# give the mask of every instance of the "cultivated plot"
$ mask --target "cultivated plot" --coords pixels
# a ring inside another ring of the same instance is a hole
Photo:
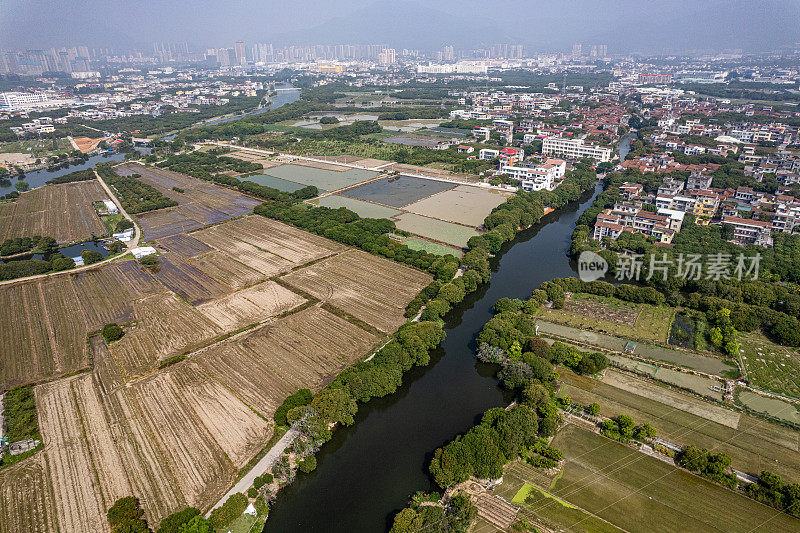
[[[319,206],[335,209],[344,207],[356,213],[362,218],[390,218],[401,213],[399,210],[385,206],[360,200],[337,195],[331,195],[319,199]]]
[[[132,164],[116,166],[114,171],[121,175],[140,174],[142,181],[156,188],[163,194],[179,203],[177,207],[170,208],[142,214],[137,216],[148,240],[161,238],[188,231],[249,213],[260,201],[233,190],[183,174],[163,169]]]
[[[163,293],[150,296],[133,302],[135,325],[129,329],[121,339],[111,344],[110,349],[122,371],[128,376],[136,376],[154,368],[160,360],[195,349],[223,333],[222,329],[203,315],[195,308],[170,293]]]
[[[643,343],[637,343],[633,352],[637,356],[655,361],[662,361],[712,374],[723,376],[735,370],[735,366],[721,359],[692,352],[679,350]],[[596,332],[587,331],[566,325],[549,322],[545,320],[537,319],[536,323],[539,327],[540,334],[585,344],[618,352],[623,352],[628,341],[627,339]]]
[[[640,531],[645,523],[647,531],[659,532],[686,531],[709,532],[713,531],[750,532],[767,526],[770,531],[796,531],[800,523],[797,519],[654,458],[643,454],[624,445],[570,424],[560,430],[551,445],[561,450],[566,458],[562,476],[557,479],[550,490],[553,495],[578,506],[629,531]],[[539,507],[551,506],[553,502],[542,502],[530,508],[535,514]]]
[[[800,399],[800,353],[795,349],[775,344],[759,333],[741,333],[739,337],[740,347],[740,358],[744,366],[747,378],[754,386]]]
[[[43,456],[40,453],[15,465],[8,466],[0,471],[0,532],[7,533],[29,532],[34,533],[48,533],[56,530],[55,520],[56,520],[53,498]]]
[[[257,328],[242,337],[223,342],[193,354],[192,358],[214,378],[262,415],[269,418],[286,397],[302,387],[318,390],[330,381],[347,366],[365,355],[379,341],[378,337],[316,305]]]
[[[105,236],[107,231],[91,203],[109,198],[97,180],[48,185],[22,194],[15,202],[5,205],[0,211],[0,241],[10,238],[39,235],[53,237],[59,243],[88,240],[94,235]]]
[[[244,180],[253,182],[260,185],[269,187],[286,192],[293,192],[307,186],[300,183],[290,181],[265,174],[253,175],[242,179]]]
[[[344,187],[351,186],[376,177],[378,173],[370,170],[354,169],[349,169],[342,171],[329,170],[294,164],[288,164],[268,169],[264,173],[274,177],[293,182],[299,183],[305,186],[310,185],[316,186],[322,192],[337,190]]]
[[[788,479],[800,479],[800,456],[797,452],[800,432],[742,413],[736,428],[698,414],[673,407],[655,399],[632,393],[585,376],[581,376],[559,368],[563,384],[559,390],[559,395],[567,395],[584,406],[596,401],[601,407],[601,415],[609,417],[626,414],[639,422],[648,422],[656,428],[660,437],[679,445],[693,445],[728,454],[733,459],[733,467],[745,472],[757,474],[766,469],[780,474]]]
[[[405,321],[403,314],[406,305],[420,290],[432,281],[431,276],[409,267],[360,251],[353,250],[342,253],[286,275],[281,280],[318,298],[385,332],[391,332]]]
[[[475,227],[481,226],[485,218],[491,213],[493,209],[507,200],[512,194],[499,191],[484,189],[477,187],[461,185],[450,190],[444,191],[406,206],[405,210],[425,216]]]
[[[455,184],[426,179],[403,176],[398,176],[373,182],[347,190],[344,195],[354,198],[398,208],[411,204],[429,196],[454,188]]]
[[[460,248],[457,248],[436,243],[419,238],[411,238],[403,241],[402,243],[413,250],[419,250],[438,255],[445,255],[450,254],[460,258],[463,252]]]
[[[460,248],[465,248],[470,237],[480,234],[473,228],[464,226],[443,221],[433,219],[413,213],[405,213],[396,217],[396,227],[401,230],[433,240],[442,243]]]
[[[748,390],[742,390],[737,393],[737,399],[740,404],[756,412],[763,413],[776,418],[800,425],[800,409],[797,404],[774,397],[763,396]]]
[[[267,281],[211,302],[196,307],[200,312],[225,331],[231,331],[261,322],[296,307],[306,301],[304,298],[272,281]]]

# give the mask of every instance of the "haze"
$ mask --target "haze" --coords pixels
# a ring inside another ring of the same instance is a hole
[[[63,2],[33,0],[6,0],[0,14],[0,47],[14,49],[85,44],[91,46],[122,48],[149,47],[153,41],[186,41],[197,48],[228,45],[237,40],[297,44],[380,43],[396,47],[435,48],[448,44],[464,47],[480,46],[497,42],[511,42],[524,45],[528,53],[562,50],[577,41],[605,42],[617,53],[687,53],[733,49],[756,53],[777,50],[800,43],[800,2],[789,0],[744,1],[740,0],[712,1],[673,0],[650,2],[627,0],[594,1],[584,0],[479,2],[475,0],[442,0],[435,3],[381,0],[295,0],[291,3],[274,1],[233,0],[222,3],[205,0],[145,0],[137,2],[86,0]]]

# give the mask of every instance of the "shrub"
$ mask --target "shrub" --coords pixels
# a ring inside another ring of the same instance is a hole
[[[140,503],[138,498],[131,496],[118,499],[107,512],[107,519],[112,533],[145,533],[150,531],[144,518],[144,510],[140,508]]]
[[[274,413],[273,418],[277,426],[284,426],[288,425],[286,416],[289,410],[301,406],[310,405],[313,399],[313,395],[309,389],[302,389],[286,398]]]
[[[116,341],[123,337],[124,331],[117,323],[111,323],[107,324],[102,328],[101,333],[108,344],[109,343]]]
[[[298,467],[301,472],[305,473],[309,473],[313,471],[317,465],[317,461],[315,456],[309,456],[299,462]]]
[[[156,267],[159,263],[158,255],[153,254],[152,254],[141,257],[139,260],[140,264],[146,267],[151,268]]]
[[[180,533],[180,527],[189,522],[193,518],[200,515],[201,513],[199,509],[192,507],[187,507],[168,516],[161,521],[160,526],[157,533]]]
[[[213,510],[209,516],[209,522],[214,529],[222,529],[238,517],[242,515],[248,504],[248,500],[246,495],[242,493],[236,493],[229,497],[223,505]]]
[[[5,422],[5,437],[12,443],[20,440],[40,438],[38,419],[32,386],[21,386],[10,389],[5,395],[3,399]]]
[[[94,250],[84,250],[80,253],[85,265],[87,265],[95,263],[103,259],[103,257],[101,253]]]

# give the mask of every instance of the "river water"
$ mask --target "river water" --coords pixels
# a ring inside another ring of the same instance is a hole
[[[108,162],[112,161],[119,162],[124,160],[124,154],[120,153],[103,153],[97,155],[91,156],[87,161],[72,165],[52,171],[45,169],[26,173],[24,179],[29,185],[30,189],[43,186],[48,180],[77,171],[93,167],[100,162]],[[0,196],[16,190],[14,186],[17,181],[16,175],[9,179],[11,185],[7,186],[0,185]]]
[[[281,490],[265,526],[265,532],[380,532],[388,529],[395,513],[405,506],[410,495],[419,490],[430,491],[436,489],[426,471],[434,450],[475,424],[483,412],[490,408],[507,405],[510,401],[494,377],[496,366],[478,363],[474,356],[476,335],[492,315],[492,306],[501,297],[526,298],[545,280],[575,275],[575,265],[566,254],[577,217],[588,207],[601,189],[598,184],[593,194],[587,193],[581,200],[545,217],[539,225],[522,232],[492,260],[493,278],[448,314],[445,321],[447,338],[433,354],[431,366],[414,369],[404,377],[404,384],[395,394],[361,405],[354,426],[335,430],[333,438],[317,455],[318,468],[309,475],[299,474],[295,482]]]

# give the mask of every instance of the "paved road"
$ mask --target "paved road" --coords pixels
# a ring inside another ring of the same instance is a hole
[[[246,494],[248,489],[253,485],[255,478],[271,470],[272,466],[276,463],[285,449],[289,446],[299,433],[299,431],[294,429],[289,429],[285,435],[270,449],[264,457],[211,508],[205,516],[207,518],[213,510],[219,507],[232,495],[240,492]]]

